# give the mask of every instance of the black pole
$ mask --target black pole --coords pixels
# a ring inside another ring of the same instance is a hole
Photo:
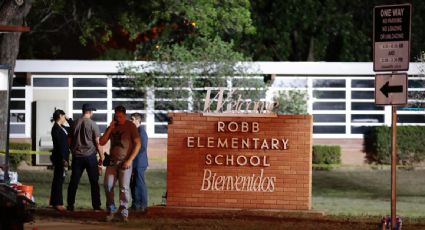
[[[9,170],[10,154],[9,149],[9,145],[10,125],[10,98],[12,86],[12,81],[13,79],[11,75],[11,70],[10,66],[6,66],[8,67],[8,83],[7,102],[7,107],[6,111],[7,115],[6,134],[5,154],[5,170],[4,179],[5,183],[9,184],[10,183]]]

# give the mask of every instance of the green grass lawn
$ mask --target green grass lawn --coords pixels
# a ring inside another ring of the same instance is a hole
[[[21,183],[33,185],[34,187],[33,195],[38,207],[48,207],[51,184],[53,176],[53,170],[46,170],[44,171],[19,171],[19,180]],[[165,170],[147,170],[146,176],[146,180],[148,184],[148,189],[149,205],[157,205],[162,203],[162,197],[165,193],[166,183],[166,174]],[[92,208],[91,205],[90,184],[86,172],[82,176],[77,192],[75,205],[76,209],[88,208]],[[103,186],[103,174],[99,180],[102,207],[105,208],[105,194]],[[63,187],[64,203],[66,207],[66,195],[71,172],[69,170]],[[118,202],[118,183],[117,181],[115,192],[116,202]]]
[[[382,216],[390,213],[390,170],[336,170],[334,171],[313,171],[313,209],[326,211],[327,215],[350,216],[358,217],[365,216]],[[398,170],[398,194],[397,213],[404,217],[414,218],[425,217],[425,170],[408,171]],[[50,190],[52,175],[52,171],[19,171],[19,178],[20,182],[34,185],[34,194],[38,207],[47,207]],[[166,187],[166,174],[165,170],[148,170],[146,174],[146,180],[148,184],[149,200],[149,205],[161,204]],[[90,188],[86,173],[84,174],[77,192],[76,205],[77,208],[91,208]],[[66,190],[69,180],[68,174],[64,187],[64,201],[66,201]],[[104,206],[105,198],[103,187],[101,188],[101,200]],[[103,176],[100,180],[101,186],[103,185]]]
[[[326,210],[326,213],[336,215],[362,216],[367,215],[381,216],[386,214],[390,214],[390,200],[391,196],[390,183],[390,170],[351,170],[349,171],[313,171],[313,209]],[[397,170],[397,214],[410,217],[421,217],[425,216],[425,170],[411,170],[413,171]]]

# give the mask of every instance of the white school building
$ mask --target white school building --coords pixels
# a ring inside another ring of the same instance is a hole
[[[73,61],[51,60],[17,60],[11,98],[11,128],[10,136],[13,140],[20,139],[32,139],[36,149],[48,148],[51,144],[50,133],[50,118],[54,108],[60,108],[74,118],[80,116],[82,104],[88,102],[94,105],[97,109],[93,118],[103,132],[112,119],[114,106],[124,105],[129,113],[138,112],[144,115],[144,125],[149,137],[159,143],[166,143],[167,133],[167,108],[173,108],[173,111],[190,111],[190,98],[182,98],[189,103],[180,103],[179,107],[170,106],[174,102],[167,97],[166,88],[151,90],[146,93],[134,91],[131,86],[125,84],[125,77],[119,72],[120,61]],[[255,66],[252,78],[263,81],[263,74],[276,74],[271,90],[275,91],[297,89],[308,91],[308,113],[313,115],[313,144],[340,144],[343,151],[342,162],[350,164],[360,164],[365,160],[362,151],[363,135],[371,126],[391,125],[391,106],[374,106],[374,80],[373,63],[369,62],[344,63],[326,62],[254,62],[241,64]],[[401,106],[398,111],[398,125],[425,125],[425,111]],[[411,63],[408,73],[409,77],[408,86],[410,92],[425,90],[425,80],[420,77],[422,73],[421,63]],[[132,62],[136,65],[143,65],[145,62]],[[166,145],[158,150],[166,152]],[[237,87],[237,83],[233,83],[233,87]]]

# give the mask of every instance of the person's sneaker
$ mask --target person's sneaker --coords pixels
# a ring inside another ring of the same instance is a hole
[[[137,208],[132,211],[135,211],[137,213],[143,214],[147,214],[148,213],[148,209],[146,208]]]
[[[53,206],[53,209],[57,210],[55,211],[64,212],[66,210],[64,206],[62,205],[55,205],[57,206]]]
[[[68,211],[73,212],[74,210],[74,206],[67,206],[66,209]]]
[[[112,213],[108,215],[107,214],[106,221],[107,222],[122,222],[127,223],[128,221],[128,217],[122,216],[116,213]]]
[[[106,217],[106,222],[110,222],[115,221],[116,217],[115,218],[115,213],[109,213]]]
[[[94,208],[94,212],[103,212],[104,210],[103,209],[99,207],[100,208]]]

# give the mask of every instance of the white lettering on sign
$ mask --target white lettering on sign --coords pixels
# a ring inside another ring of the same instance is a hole
[[[274,138],[263,138],[265,139],[257,138],[244,138],[208,137],[195,136],[187,137],[187,148],[221,148],[244,149],[274,150],[287,150],[289,147],[289,140],[285,138],[280,139]]]
[[[276,177],[272,176],[270,177],[264,176],[264,169],[261,169],[259,174],[254,174],[245,176],[239,175],[235,176],[223,175],[217,175],[217,173],[213,173],[210,169],[204,169],[204,173],[202,182],[201,191],[230,191],[253,192],[274,192],[275,188]]]
[[[392,9],[382,9],[380,12],[381,17],[388,17],[399,16],[403,16],[404,12],[404,8],[394,8]]]
[[[254,133],[259,132],[259,123],[257,122],[250,122],[252,123],[246,122],[239,122],[241,123],[234,122],[230,122],[226,124],[226,122],[220,121],[217,124],[217,132],[227,132],[225,131],[234,132],[241,132],[243,133],[252,132]]]
[[[266,114],[273,114],[272,110],[278,106],[278,102],[258,101],[253,101],[249,99],[242,99],[240,94],[237,98],[238,99],[234,99],[234,95],[237,90],[229,90],[229,91],[225,100],[224,92],[228,89],[222,87],[218,89],[218,93],[211,99],[211,90],[217,88],[207,88],[206,87],[207,91],[205,99],[203,112],[207,114],[210,113],[216,114],[219,113],[228,113],[232,114],[237,113],[243,113]],[[215,102],[215,110],[210,108],[214,107],[213,106]]]
[[[206,154],[205,157],[205,164],[208,165],[214,165],[235,166],[246,166],[244,165],[256,167],[258,166],[261,167],[268,167],[270,166],[269,159],[267,156],[259,156],[255,155],[251,156],[239,155],[232,155],[228,154],[224,155],[220,154],[215,155],[211,154]]]
[[[252,176],[243,176],[239,175],[233,176],[218,176],[209,169],[204,169],[204,175],[202,181],[201,191],[239,191],[262,192],[274,192],[276,177],[264,177],[264,168],[262,168],[259,177],[252,173]],[[258,150],[284,150],[288,149],[289,140],[285,138],[271,138],[245,137],[241,138],[237,137],[188,136],[187,139],[187,148],[214,148]],[[249,167],[270,167],[269,157],[265,155],[253,155],[213,154],[209,153],[205,155],[205,165],[210,166],[215,166],[219,167],[226,166]],[[217,133],[256,133],[260,132],[260,126],[258,122],[217,121]]]

